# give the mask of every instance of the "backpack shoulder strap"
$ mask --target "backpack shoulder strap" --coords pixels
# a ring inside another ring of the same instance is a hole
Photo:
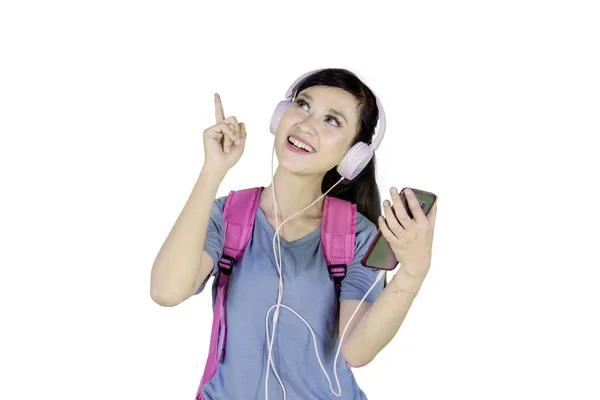
[[[218,264],[220,272],[218,275],[217,292],[214,304],[213,321],[208,357],[205,368],[196,396],[196,400],[205,400],[201,393],[204,385],[214,377],[218,364],[224,357],[226,337],[226,311],[225,307],[229,277],[235,264],[243,255],[252,233],[256,212],[259,204],[262,186],[238,191],[231,191],[227,197],[223,211],[223,217],[225,225],[225,233],[223,254]]]
[[[342,280],[346,275],[347,267],[352,261],[354,257],[355,245],[356,221],[356,204],[343,200],[334,197],[326,196],[324,201],[323,210],[323,216],[321,237],[324,255],[330,275],[334,281],[337,294],[339,295]]]
[[[225,275],[229,275],[234,265],[243,255],[252,233],[256,212],[259,204],[262,187],[258,187],[237,191],[231,191],[226,200],[223,212],[223,217],[225,225],[225,233],[223,254],[219,264],[220,271]]]

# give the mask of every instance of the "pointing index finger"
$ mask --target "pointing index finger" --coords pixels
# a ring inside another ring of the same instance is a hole
[[[224,112],[222,104],[221,99],[218,93],[215,93],[214,97],[215,101],[215,112],[216,122],[218,123],[222,122],[225,118],[224,117]]]

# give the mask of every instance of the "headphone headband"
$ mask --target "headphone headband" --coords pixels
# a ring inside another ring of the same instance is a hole
[[[379,115],[377,124],[375,128],[375,133],[372,139],[372,142],[370,146],[373,150],[377,149],[381,143],[383,139],[386,127],[386,119],[384,110],[382,105],[379,99],[375,93],[371,89],[376,99],[376,103],[378,110]],[[326,69],[317,69],[306,73],[301,76],[290,86],[286,92],[285,96],[286,100],[291,101],[293,96],[293,90],[299,82],[309,76],[324,70]]]

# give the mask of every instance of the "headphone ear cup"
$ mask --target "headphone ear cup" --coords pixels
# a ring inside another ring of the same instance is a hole
[[[346,153],[337,168],[337,172],[346,179],[352,180],[363,170],[373,157],[374,153],[370,146],[363,142],[358,142]]]
[[[292,102],[287,100],[286,100],[279,102],[279,103],[276,107],[272,115],[271,121],[270,124],[270,130],[273,135],[277,135],[276,134],[280,120],[282,117],[287,108]]]

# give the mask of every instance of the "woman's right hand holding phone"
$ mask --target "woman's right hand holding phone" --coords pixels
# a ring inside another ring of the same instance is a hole
[[[236,118],[232,116],[225,118],[222,104],[219,96],[216,92],[214,97],[215,107],[216,124],[206,129],[203,133],[203,141],[205,154],[204,167],[213,170],[219,171],[224,174],[238,162],[242,155],[245,147],[246,137],[246,128],[244,123],[238,122]]]

